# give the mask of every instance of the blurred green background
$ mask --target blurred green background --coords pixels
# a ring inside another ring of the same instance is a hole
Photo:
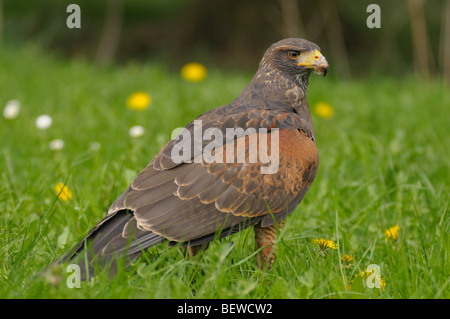
[[[272,43],[284,37],[304,37],[320,45],[336,76],[343,78],[367,76],[374,73],[384,75],[402,75],[415,73],[423,77],[438,77],[450,79],[450,2],[445,0],[359,0],[321,0],[317,1],[293,0],[215,0],[101,0],[95,1],[85,0],[69,1],[51,0],[29,1],[1,0],[0,5],[0,35],[3,46],[19,46],[27,42],[32,42],[44,48],[67,57],[82,56],[98,63],[124,62],[132,60],[161,60],[175,68],[190,60],[197,59],[208,61],[216,67],[254,70],[265,49]],[[66,27],[66,8],[71,2],[81,6],[81,29],[70,29]],[[370,13],[365,11],[370,3],[378,4],[381,9],[381,28],[370,29],[365,24]]]

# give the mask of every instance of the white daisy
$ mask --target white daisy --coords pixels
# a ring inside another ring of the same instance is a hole
[[[56,140],[52,140],[49,144],[49,147],[51,150],[58,151],[62,149],[63,149],[64,145],[64,141],[60,139],[54,139]]]
[[[21,105],[19,101],[15,100],[12,100],[8,101],[3,111],[3,114],[6,119],[13,119],[17,117],[20,111],[20,107]]]
[[[129,135],[134,138],[141,137],[144,133],[144,128],[141,126],[140,125],[136,125],[136,126],[131,127],[129,131]]]
[[[89,147],[91,151],[99,151],[101,147],[101,144],[98,142],[92,142]]]
[[[36,125],[39,129],[43,130],[49,128],[52,124],[52,118],[48,115],[40,115],[36,120]]]

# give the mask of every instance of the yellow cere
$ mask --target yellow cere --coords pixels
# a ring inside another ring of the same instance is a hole
[[[319,60],[322,55],[320,52],[321,51],[315,50],[314,55],[314,59],[315,61]]]
[[[147,109],[151,103],[151,99],[150,95],[144,92],[136,92],[129,96],[126,102],[127,107],[130,109],[139,111],[143,111]]]
[[[59,199],[63,201],[67,201],[71,199],[72,199],[72,193],[70,190],[64,183],[60,182],[54,187],[54,189]]]
[[[198,82],[202,81],[206,78],[207,74],[207,70],[205,66],[200,63],[196,62],[192,62],[183,66],[180,71],[181,77],[187,81],[192,82]]]
[[[322,55],[319,50],[316,50],[312,53],[308,52],[308,53],[305,58],[302,59],[302,62],[297,63],[298,66],[307,66],[312,67],[312,65],[313,63],[318,61]]]

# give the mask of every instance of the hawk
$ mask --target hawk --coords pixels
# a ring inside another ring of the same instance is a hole
[[[168,142],[109,208],[107,216],[97,224],[73,250],[60,258],[57,263],[78,263],[84,276],[93,277],[95,261],[101,265],[111,263],[114,269],[116,257],[127,256],[128,262],[137,258],[146,249],[166,241],[184,248],[191,256],[206,248],[209,242],[225,237],[253,226],[258,252],[256,258],[259,268],[270,268],[275,258],[277,232],[282,226],[286,217],[300,204],[316,175],[319,161],[316,137],[306,97],[309,76],[313,72],[326,76],[328,64],[317,45],[304,39],[288,38],[275,43],[266,50],[255,76],[234,101],[227,105],[210,110],[188,124],[180,135]],[[174,154],[179,156],[182,137],[197,136],[204,138],[185,143],[186,149],[192,151],[183,153],[182,160],[174,158]],[[207,132],[214,133],[214,148],[210,146],[212,134],[206,139]],[[208,146],[213,159],[202,156]],[[269,158],[272,162],[272,171],[267,172]],[[234,133],[231,139],[227,134],[231,128]]]

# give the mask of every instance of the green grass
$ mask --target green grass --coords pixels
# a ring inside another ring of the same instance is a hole
[[[0,106],[12,98],[22,102],[21,114],[14,120],[0,119],[0,298],[450,298],[449,230],[450,136],[448,129],[450,98],[450,88],[436,81],[383,78],[344,82],[332,77],[311,77],[308,96],[311,109],[319,101],[330,102],[335,112],[331,119],[323,119],[313,115],[320,155],[319,172],[305,199],[289,218],[280,236],[277,259],[271,271],[261,272],[255,264],[253,232],[249,230],[212,244],[206,253],[195,259],[185,259],[179,249],[160,246],[151,249],[126,271],[122,271],[112,282],[103,273],[93,282],[82,284],[80,289],[66,287],[67,274],[63,268],[55,276],[56,282],[36,274],[77,242],[102,218],[113,201],[168,140],[173,129],[184,125],[203,112],[232,101],[250,80],[251,74],[228,73],[210,68],[207,80],[200,83],[187,83],[161,65],[132,63],[118,67],[95,67],[82,60],[65,61],[45,54],[32,46],[18,50],[4,49],[0,53]],[[357,278],[348,288],[349,281],[371,264],[380,265],[385,290],[365,287]],[[149,109],[141,113],[125,108],[125,101],[130,94],[139,90],[150,93],[153,101]],[[60,181],[67,183],[74,197],[66,202],[58,200],[53,187]],[[54,124],[45,131],[37,130],[34,121],[39,114],[50,114]],[[338,244],[338,249],[324,252],[311,241],[316,238],[330,239]],[[401,227],[396,242],[385,241],[384,231],[397,224]],[[128,135],[129,128],[137,123],[147,129],[141,138],[133,139]],[[49,150],[48,143],[56,137],[65,140],[64,150],[57,152]],[[353,262],[345,266],[340,257],[346,254],[354,256]],[[101,144],[99,151],[89,149],[94,141]]]

